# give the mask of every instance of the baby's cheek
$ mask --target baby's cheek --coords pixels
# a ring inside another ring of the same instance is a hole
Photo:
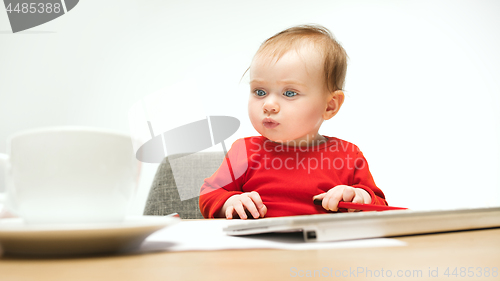
[[[322,113],[321,108],[313,107],[309,106],[309,107],[306,106],[298,110],[300,110],[300,115],[303,116],[302,119],[311,125],[315,125],[320,124],[323,119],[322,118]]]
[[[249,117],[251,122],[255,129],[257,127],[259,123],[258,118],[258,114],[257,114],[255,109],[249,106],[249,112],[248,110]]]

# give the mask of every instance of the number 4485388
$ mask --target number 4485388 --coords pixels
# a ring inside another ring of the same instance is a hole
[[[56,14],[61,12],[61,4],[59,3],[53,3],[55,4],[49,3],[18,3],[13,7],[12,8],[12,3],[9,3],[6,8],[7,12],[10,13],[14,12],[19,13],[52,13],[56,13]]]
[[[498,275],[498,268],[496,267],[475,267],[477,268],[471,267],[455,267],[453,268],[447,267],[444,273],[445,276],[450,277],[497,277]]]

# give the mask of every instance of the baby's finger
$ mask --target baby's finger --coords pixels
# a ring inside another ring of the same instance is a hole
[[[247,216],[244,208],[241,202],[237,202],[233,205],[236,212],[240,218],[241,219],[247,219]]]
[[[357,203],[363,204],[365,203],[364,200],[363,196],[358,194],[355,194],[357,195],[353,198],[352,202]]]
[[[260,213],[262,218],[265,217],[266,213],[267,215],[267,208],[264,204],[263,207],[259,210],[259,214]]]
[[[324,198],[327,194],[328,193],[323,193],[313,196],[313,203],[316,205],[322,205],[322,202]]]
[[[228,206],[226,209],[225,215],[227,219],[231,219],[233,218],[233,214],[234,210],[233,206]]]
[[[366,204],[370,204],[372,202],[371,197],[369,193],[362,189],[357,189],[357,196],[359,196],[361,197],[363,201],[362,203]]]
[[[261,198],[258,192],[253,191],[249,193],[248,194],[248,195],[252,200],[255,204],[257,208],[258,208],[262,207],[263,203]]]
[[[346,186],[343,191],[342,196],[343,201],[348,202],[352,202],[355,196],[356,196],[356,192],[355,192],[353,187],[347,186]]]
[[[338,211],[338,204],[341,200],[341,194],[330,194],[332,195],[328,195],[324,198],[323,199],[322,205],[326,210],[335,211],[333,212]]]
[[[314,196],[313,195],[313,200],[320,199],[322,200],[327,194],[326,192],[324,193],[318,194]]]
[[[357,195],[353,198],[352,202],[355,203],[363,204],[364,202],[363,197],[358,194],[355,194]],[[358,212],[362,210],[354,209],[348,209],[348,212]]]
[[[256,207],[254,202],[253,201],[250,197],[242,197],[241,202],[245,208],[250,213],[253,218],[258,218],[260,214]]]
[[[260,196],[257,192],[253,191],[248,194],[252,201],[253,201],[255,206],[258,211],[259,215],[262,217],[264,217],[267,212],[267,207],[264,205]],[[256,218],[258,217],[253,216]]]
[[[353,187],[349,186],[346,186],[343,191],[342,198],[343,201],[346,202],[354,202],[354,200],[356,196],[356,192],[355,192]],[[358,211],[355,209],[347,209],[348,212],[353,212]]]

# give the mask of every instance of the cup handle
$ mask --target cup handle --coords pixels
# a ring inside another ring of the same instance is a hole
[[[0,167],[1,167],[0,171],[2,171],[6,174],[7,165],[9,160],[9,156],[6,154],[0,153]],[[6,187],[5,190],[2,192],[0,192],[0,205],[2,205],[4,203],[6,195]],[[6,177],[4,183],[0,183],[6,185]]]
[[[0,219],[9,218],[14,218],[18,216],[12,211],[9,209],[13,209],[11,205],[14,205],[9,201],[8,203],[7,196],[7,186],[5,186],[5,190],[2,192],[0,192]],[[3,170],[5,173],[5,180],[4,184],[7,185],[7,168],[8,170],[10,164],[9,161],[9,156],[6,154],[0,153],[0,170]]]

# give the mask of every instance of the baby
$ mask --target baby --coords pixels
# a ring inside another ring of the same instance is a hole
[[[336,115],[344,101],[343,87],[347,65],[347,56],[343,48],[325,27],[308,25],[289,28],[264,41],[255,55],[250,67],[250,95],[248,105],[249,116],[253,126],[261,136],[239,139],[232,146],[219,169],[203,183],[199,200],[200,210],[205,218],[219,217],[244,219],[249,218],[318,214],[338,211],[338,205],[340,201],[370,204],[387,205],[383,192],[376,186],[362,152],[353,144],[337,138],[318,134],[321,124]],[[322,200],[322,205],[313,205],[313,199]]]

